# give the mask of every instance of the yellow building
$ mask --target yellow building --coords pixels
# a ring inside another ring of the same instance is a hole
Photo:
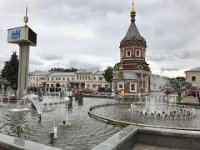
[[[192,69],[191,70],[185,71],[186,79],[187,82],[191,83],[193,87],[200,88],[200,67]]]

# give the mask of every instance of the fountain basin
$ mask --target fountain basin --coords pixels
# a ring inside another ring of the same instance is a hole
[[[179,130],[169,129],[165,129],[146,127],[141,127],[130,125],[103,142],[93,148],[92,150],[98,150],[102,149],[107,150],[112,150],[116,149],[120,150],[127,149],[131,149],[135,150],[134,147],[138,144],[142,143],[151,146],[156,146],[156,149],[162,149],[162,148],[166,150],[175,148],[177,150],[186,149],[195,150],[200,149],[200,133],[196,131]],[[141,147],[138,148],[142,149]]]

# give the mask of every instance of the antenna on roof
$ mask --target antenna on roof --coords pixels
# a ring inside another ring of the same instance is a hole
[[[25,27],[26,25],[27,27],[28,19],[28,15],[27,17],[28,11],[28,7],[26,5],[26,16],[24,16]]]

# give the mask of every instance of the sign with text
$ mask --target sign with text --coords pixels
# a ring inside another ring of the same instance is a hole
[[[28,43],[32,46],[36,46],[37,40],[37,34],[27,26],[22,26],[24,27],[20,27],[9,29],[8,30],[8,38],[7,36],[8,43],[13,43],[17,44],[24,43]]]

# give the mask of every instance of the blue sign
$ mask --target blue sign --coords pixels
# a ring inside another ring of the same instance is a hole
[[[7,38],[9,43],[18,43],[24,40],[27,40],[28,38],[29,37],[25,35],[29,35],[26,33],[26,28],[24,27],[19,27],[17,28],[8,29],[8,37]]]
[[[20,38],[21,30],[19,29],[15,29],[17,30],[12,31],[11,35],[11,39],[19,39]]]

